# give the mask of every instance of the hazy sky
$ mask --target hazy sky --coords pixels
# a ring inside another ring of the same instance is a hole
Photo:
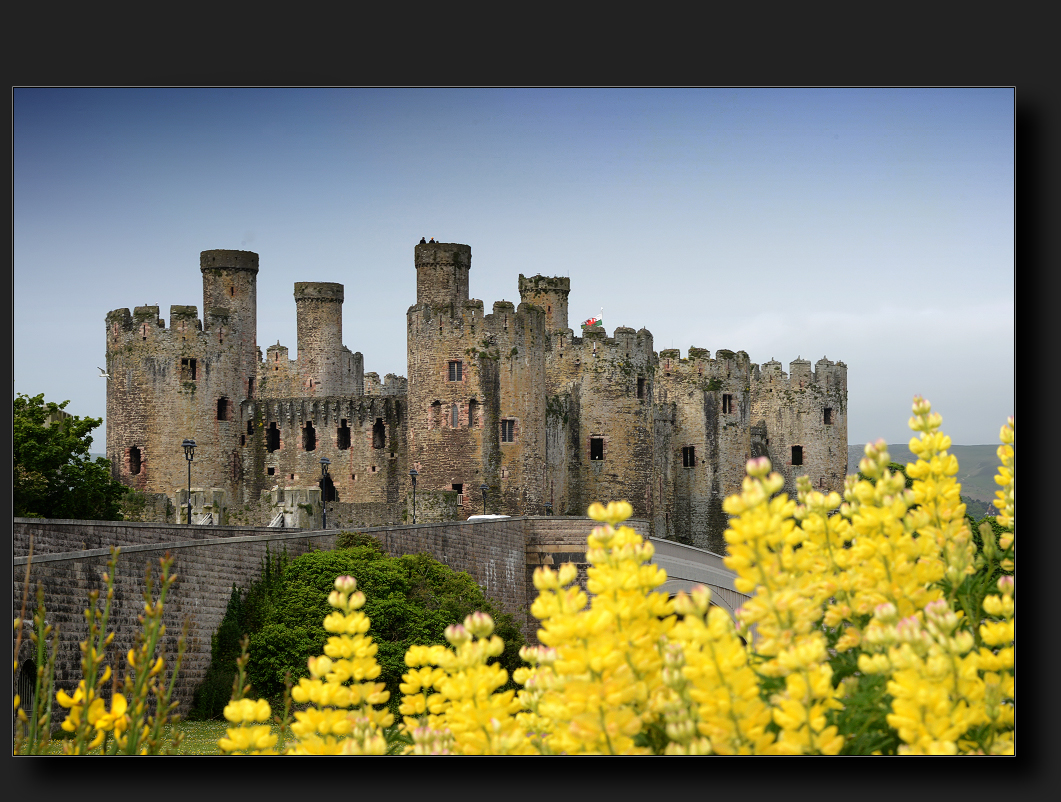
[[[171,304],[203,305],[199,251],[223,247],[258,252],[258,344],[296,346],[294,281],[331,281],[345,284],[343,344],[364,354],[365,371],[406,375],[405,310],[415,302],[414,246],[422,236],[472,246],[471,297],[519,302],[517,275],[565,275],[571,278],[570,326],[604,310],[604,327],[648,327],[657,348],[746,350],[753,361],[832,358],[849,366],[849,442],[907,442],[911,396],[922,393],[944,417],[944,430],[959,444],[992,443],[1014,406],[1013,95],[1012,89],[280,90],[15,89],[13,93],[14,391],[62,401],[73,414],[105,417],[104,317],[111,309],[156,303],[168,325]],[[103,428],[91,450],[103,452]]]

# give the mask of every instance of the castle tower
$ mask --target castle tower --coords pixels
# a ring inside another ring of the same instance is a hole
[[[360,353],[352,354],[342,343],[342,307],[344,299],[343,284],[327,282],[295,282],[294,293],[297,310],[297,359],[300,384],[299,392],[314,396],[360,395],[363,388],[363,363]]]
[[[417,303],[432,306],[453,305],[457,307],[469,299],[469,273],[471,261],[471,248],[467,245],[451,243],[422,243],[415,246],[414,258],[417,271]]]
[[[522,302],[539,306],[545,311],[547,331],[551,333],[568,329],[568,298],[570,291],[570,279],[566,277],[549,277],[538,275],[528,278],[519,274],[519,290]]]
[[[116,479],[147,492],[168,494],[173,499],[187,484],[187,464],[180,444],[183,438],[193,438],[197,445],[192,473],[192,487],[223,488],[229,503],[243,501],[248,427],[243,417],[243,400],[254,393],[258,356],[256,344],[256,281],[258,254],[245,251],[213,250],[200,253],[204,305],[202,321],[195,306],[171,305],[169,329],[159,315],[158,305],[136,307],[131,316],[127,309],[116,309],[107,315],[107,368],[112,378],[108,380],[107,417],[107,453]]]
[[[234,398],[241,400],[254,395],[254,383],[259,359],[256,340],[256,279],[259,268],[259,254],[249,251],[217,249],[200,252],[200,267],[203,279],[203,322],[205,330],[218,332],[222,344],[226,338],[236,337],[232,353],[236,358],[225,365],[240,386],[230,388]]]

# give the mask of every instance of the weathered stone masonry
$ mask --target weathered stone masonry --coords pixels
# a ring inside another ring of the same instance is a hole
[[[463,244],[423,242],[413,248],[418,297],[407,311],[407,377],[364,372],[363,357],[342,345],[342,284],[300,281],[293,285],[299,335],[297,360],[279,343],[269,346],[263,359],[256,342],[256,254],[243,251],[204,251],[199,259],[204,285],[203,320],[191,306],[172,306],[168,330],[154,306],[115,310],[107,315],[108,412],[107,450],[117,479],[180,505],[188,471],[178,443],[187,436],[198,442],[193,474],[195,512],[212,512],[214,523],[313,525],[324,502],[334,518],[352,526],[411,521],[411,469],[418,472],[417,521],[462,519],[481,511],[484,485],[488,513],[582,515],[591,502],[627,499],[653,535],[721,553],[725,551],[723,498],[738,491],[749,457],[768,456],[792,493],[801,474],[821,489],[841,491],[846,470],[847,367],[841,362],[793,360],[786,375],[774,359],[759,367],[742,351],[689,349],[684,359],[676,348],[655,353],[651,331],[627,328],[575,330],[568,326],[569,278],[538,276],[517,278],[521,302],[498,301],[487,311],[483,301],[469,297],[471,248]],[[330,485],[320,486],[322,456],[330,461]],[[296,515],[287,501],[294,493],[303,512]]]

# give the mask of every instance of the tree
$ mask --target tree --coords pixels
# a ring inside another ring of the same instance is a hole
[[[13,406],[13,479],[14,517],[121,520],[120,503],[129,489],[112,479],[109,460],[101,457],[90,459],[89,452],[93,439],[89,433],[102,424],[102,419],[69,415],[63,412],[69,402],[45,402],[43,394],[32,397],[17,393]]]

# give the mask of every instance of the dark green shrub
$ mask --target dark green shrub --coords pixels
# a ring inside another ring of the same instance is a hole
[[[366,598],[364,610],[372,622],[369,632],[378,646],[377,660],[382,670],[379,680],[391,691],[391,707],[396,710],[400,695],[399,684],[406,669],[403,657],[413,644],[445,644],[444,629],[478,610],[489,613],[496,622],[496,634],[505,641],[505,652],[496,659],[510,674],[522,664],[517,652],[524,643],[521,630],[511,615],[502,613],[468,574],[454,571],[426,554],[388,557],[377,540],[362,533],[340,533],[337,550],[307,553],[278,568],[279,561],[263,566],[263,579],[244,591],[235,590],[229,609],[212,642],[212,664],[196,695],[194,713],[200,717],[217,717],[230,697],[242,633],[250,635],[248,677],[256,696],[276,700],[283,694],[285,674],[289,672],[293,683],[308,675],[307,658],[321,654],[327,635],[321,623],[332,610],[326,601],[338,575],[353,575]]]

